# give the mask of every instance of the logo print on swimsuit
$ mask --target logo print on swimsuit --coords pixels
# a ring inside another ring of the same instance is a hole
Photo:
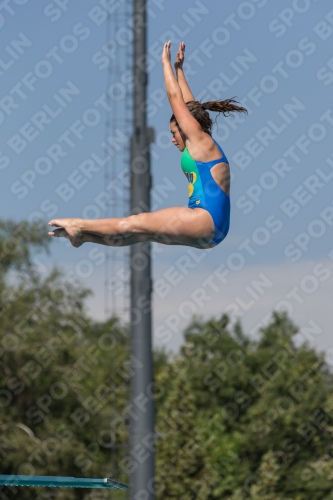
[[[194,189],[194,184],[197,178],[197,176],[195,172],[185,172],[185,174],[187,178],[189,183],[188,186],[188,196],[191,197],[193,193]]]

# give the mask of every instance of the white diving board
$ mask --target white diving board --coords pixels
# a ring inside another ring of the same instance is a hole
[[[112,479],[107,478],[97,479],[54,476],[35,476],[13,475],[0,475],[0,486],[19,486],[52,487],[82,488],[99,488],[114,489],[127,490],[128,486]]]

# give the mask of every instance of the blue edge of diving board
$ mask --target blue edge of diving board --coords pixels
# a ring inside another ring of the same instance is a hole
[[[12,475],[0,475],[0,486],[25,486],[48,487],[57,487],[80,488],[101,488],[114,489],[127,490],[128,486],[119,482],[108,478],[98,479],[83,478],[50,476],[34,476]]]

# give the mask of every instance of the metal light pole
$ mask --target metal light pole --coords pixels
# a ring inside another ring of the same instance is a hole
[[[152,289],[151,270],[150,243],[139,243],[131,246],[131,349],[132,359],[130,435],[131,476],[130,485],[130,500],[154,500],[154,402],[152,398],[152,382],[153,378],[152,361],[151,304],[151,293]],[[147,129],[147,119],[145,105],[147,92],[146,49],[146,0],[133,0],[134,10],[134,59],[133,63],[134,89],[134,131],[131,141],[131,213],[150,211],[150,194],[151,182],[149,145],[152,140],[152,129]]]

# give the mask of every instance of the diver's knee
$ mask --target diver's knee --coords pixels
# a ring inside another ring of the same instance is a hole
[[[150,216],[146,213],[141,213],[133,215],[132,215],[126,218],[125,221],[125,226],[130,233],[138,235],[139,234],[146,233],[147,231],[147,217],[149,217]]]
[[[128,236],[132,234],[133,233],[134,225],[133,220],[132,222],[132,217],[134,217],[135,216],[130,216],[120,220],[118,224],[118,229],[119,233],[125,236]]]

